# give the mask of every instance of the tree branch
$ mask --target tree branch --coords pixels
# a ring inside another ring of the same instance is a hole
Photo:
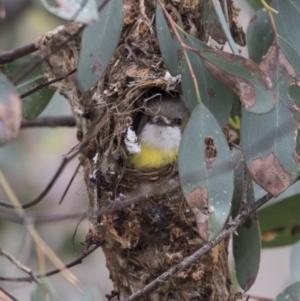
[[[15,301],[19,301],[11,295],[2,288],[0,286],[0,299],[4,301],[6,300]],[[5,296],[6,296],[10,299],[1,299]],[[2,292],[4,296],[1,298],[1,292]]]
[[[64,269],[68,269],[72,267],[81,263],[82,263],[83,259],[84,259],[92,253],[104,243],[104,239],[100,242],[93,248],[89,251],[81,256],[77,259],[66,265],[65,265]],[[0,277],[0,281],[15,282],[32,282],[32,278],[30,277]],[[53,270],[44,274],[41,274],[35,276],[38,278],[43,278],[48,277],[59,273],[63,270],[61,269],[56,269],[54,270]]]
[[[176,274],[180,271],[188,267],[206,253],[223,240],[236,231],[237,227],[243,223],[246,217],[269,201],[273,197],[271,194],[267,194],[261,198],[250,206],[247,206],[241,213],[237,215],[235,219],[228,223],[227,228],[222,231],[215,239],[210,242],[206,244],[193,254],[185,259],[181,262],[166,272],[162,274],[153,281],[147,285],[124,300],[125,301],[131,301],[142,300],[148,295],[155,290],[162,286],[168,281]]]
[[[38,48],[36,44],[35,43],[31,43],[31,44],[26,45],[17,49],[12,50],[8,51],[5,52],[0,55],[0,64],[4,64],[8,63],[25,56],[38,50]]]
[[[42,83],[28,91],[20,95],[21,100],[22,99],[32,94],[41,89],[50,85],[54,83],[62,80],[65,79],[72,74],[76,72],[77,68],[74,69],[65,75],[61,77],[55,79]]]
[[[35,199],[34,200],[24,204],[22,204],[21,208],[26,209],[34,206],[40,202],[42,201],[42,200],[47,194],[53,186],[61,173],[68,162],[72,160],[78,153],[78,151],[76,152],[70,156],[67,156],[63,158],[62,162],[59,167],[57,171],[53,177],[50,182],[42,193]],[[3,201],[0,200],[0,206],[5,207],[10,209],[14,209],[16,208],[13,204]]]
[[[21,127],[22,129],[32,127],[63,127],[61,126],[68,127],[72,127],[76,126],[75,120],[73,116],[43,116],[45,117],[40,117],[31,122],[25,121],[27,120],[22,120]]]
[[[33,272],[32,270],[25,266],[21,263],[14,257],[12,255],[5,251],[0,248],[0,255],[5,257],[21,270],[26,273],[29,274],[30,278],[37,283],[39,283],[39,281],[36,276]]]

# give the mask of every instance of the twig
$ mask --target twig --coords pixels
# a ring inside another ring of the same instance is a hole
[[[5,52],[0,55],[0,64],[4,64],[8,63],[25,56],[38,50],[38,48],[36,44],[35,43],[31,43],[29,44],[24,46],[17,49],[12,50],[8,51]]]
[[[76,125],[75,120],[73,116],[43,116],[45,117],[40,117],[36,119],[33,121],[29,122],[25,120],[22,120],[21,127],[22,129],[26,128],[37,127],[63,127],[61,126],[68,127],[73,127]]]
[[[36,276],[34,274],[32,270],[22,264],[15,258],[12,255],[5,251],[1,248],[0,249],[0,255],[5,257],[21,270],[28,274],[32,280],[38,283],[40,282]]]
[[[72,267],[81,263],[82,263],[83,259],[84,259],[92,253],[104,243],[104,240],[103,240],[96,245],[96,246],[80,257],[79,258],[64,266],[64,269],[68,269]],[[15,282],[32,282],[32,278],[30,277],[0,277],[0,281]],[[36,275],[36,276],[38,279],[48,277],[59,273],[63,270],[61,269],[56,269],[43,274]]]
[[[241,213],[237,215],[235,219],[227,225],[227,229],[223,230],[213,241],[209,242],[202,247],[192,255],[186,258],[181,262],[166,272],[162,274],[153,281],[147,285],[124,300],[125,301],[133,301],[143,299],[152,292],[162,286],[168,281],[176,274],[180,271],[188,267],[202,256],[212,249],[215,246],[231,234],[236,231],[237,227],[245,220],[245,218],[269,201],[272,197],[272,194],[267,194],[261,198],[250,206],[245,208]]]
[[[76,155],[77,157],[78,152],[76,152],[70,156],[67,156],[63,158],[62,162],[59,167],[57,171],[53,177],[50,182],[42,193],[35,199],[34,200],[27,203],[21,205],[21,208],[26,209],[34,206],[40,202],[42,201],[42,200],[47,194],[53,186],[55,183],[57,179],[69,161],[71,161]],[[0,206],[2,206],[11,209],[20,208],[10,203],[3,201],[0,200]]]
[[[250,295],[248,295],[246,300],[245,301],[252,299],[255,299],[259,301],[273,301],[273,299],[269,298],[262,297]],[[245,295],[244,295],[245,297],[247,296]]]
[[[21,100],[22,99],[32,94],[41,89],[50,85],[54,83],[65,79],[71,75],[71,74],[75,73],[77,69],[76,68],[74,69],[65,75],[61,77],[55,79],[42,83],[28,91],[20,95]]]
[[[4,301],[8,300],[6,301],[19,301],[11,295],[2,288],[0,286],[0,300]],[[1,293],[2,291],[2,295]],[[9,298],[6,298],[7,297]]]
[[[59,202],[59,206],[61,204],[65,197],[65,196],[67,193],[77,173],[82,163],[82,161],[80,161],[71,178],[61,198]]]

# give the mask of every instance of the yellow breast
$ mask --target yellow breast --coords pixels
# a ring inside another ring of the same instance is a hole
[[[130,159],[130,164],[132,164],[135,169],[152,168],[159,168],[175,162],[177,158],[178,153],[178,149],[173,149],[166,151],[155,148],[153,148],[149,147],[143,143],[141,143],[141,151],[138,155],[133,155]]]

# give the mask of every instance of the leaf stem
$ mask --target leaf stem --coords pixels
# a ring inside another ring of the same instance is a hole
[[[279,14],[279,12],[266,3],[265,0],[260,0],[263,6],[268,12],[270,11],[276,14]]]
[[[190,47],[183,42],[179,33],[177,29],[178,25],[173,20],[165,8],[161,0],[156,0],[157,2],[160,6],[165,16],[168,20],[173,30],[178,41],[179,42],[187,62],[190,73],[193,80],[193,82],[195,89],[197,101],[200,105],[201,103],[201,98],[199,89],[197,81],[191,64],[187,53],[187,50],[192,50],[190,51],[198,52],[198,50],[191,47]]]

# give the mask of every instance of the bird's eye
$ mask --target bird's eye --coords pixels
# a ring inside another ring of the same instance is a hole
[[[181,126],[182,124],[182,118],[175,118],[174,120],[174,124],[178,126]]]

